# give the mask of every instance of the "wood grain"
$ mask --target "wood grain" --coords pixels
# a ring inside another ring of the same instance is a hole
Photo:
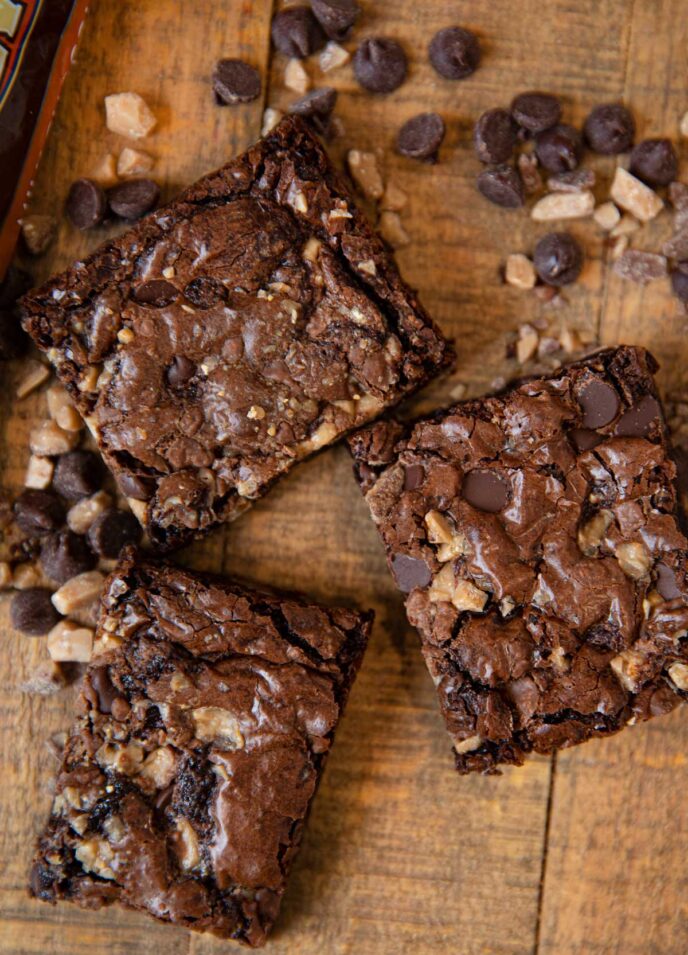
[[[379,619],[319,792],[270,950],[295,955],[437,953],[496,955],[685,952],[688,948],[683,867],[688,838],[678,799],[685,785],[688,721],[684,712],[560,756],[554,776],[551,761],[537,758],[497,779],[457,778],[429,679],[384,562],[381,544],[353,481],[346,451],[338,447],[299,467],[241,520],[179,556],[194,565],[307,591],[316,598],[375,607]],[[547,227],[490,206],[476,194],[470,125],[484,108],[508,104],[514,93],[537,86],[563,94],[567,119],[579,123],[593,104],[626,96],[639,117],[641,134],[674,133],[678,115],[686,108],[685,23],[681,0],[647,4],[610,0],[493,1],[429,2],[369,0],[355,38],[381,33],[401,39],[411,59],[409,79],[394,96],[373,98],[357,89],[350,66],[323,77],[315,63],[307,64],[315,85],[335,84],[344,132],[330,147],[337,160],[351,147],[381,149],[385,174],[409,194],[404,223],[413,241],[397,253],[402,272],[459,348],[457,372],[414,401],[418,410],[445,402],[458,381],[476,395],[517,369],[505,356],[507,336],[528,320],[575,326],[587,337],[650,343],[663,360],[662,381],[675,390],[685,386],[681,347],[685,324],[663,281],[640,291],[609,277],[608,249],[591,224],[573,224],[589,256],[582,278],[556,311],[500,282],[500,268],[509,251],[529,251]],[[167,196],[257,138],[264,102],[223,110],[212,103],[208,79],[218,56],[245,55],[266,77],[265,102],[283,109],[296,96],[283,88],[284,59],[269,50],[270,0],[161,0],[147,4],[94,0],[40,170],[32,204],[35,211],[59,213],[71,179],[92,173],[103,155],[124,145],[104,129],[102,96],[131,88],[146,96],[161,121],[145,147],[158,157],[155,172]],[[22,695],[17,687],[45,653],[42,643],[10,632],[5,601],[0,602],[0,756],[4,785],[0,790],[0,952],[67,955],[146,952],[160,946],[197,955],[236,950],[236,946],[154,924],[147,918],[115,909],[92,913],[64,905],[52,908],[27,900],[23,889],[31,843],[46,814],[54,765],[43,740],[69,723],[73,691],[46,699]],[[28,429],[45,413],[42,394],[18,403],[12,399],[16,366],[0,379],[0,450],[3,484],[11,490],[22,485]],[[424,50],[435,30],[458,21],[480,33],[485,53],[482,69],[463,83],[444,82],[428,66]],[[394,136],[403,119],[430,108],[442,113],[449,131],[437,166],[418,165],[394,154]],[[58,244],[32,266],[38,280],[92,249],[105,234],[78,234],[62,221]],[[594,161],[603,195],[614,162]]]

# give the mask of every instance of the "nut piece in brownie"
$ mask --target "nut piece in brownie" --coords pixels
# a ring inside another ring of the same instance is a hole
[[[23,299],[23,326],[51,360],[93,432],[108,464],[158,549],[169,550],[240,513],[294,463],[375,417],[452,363],[453,351],[400,278],[390,254],[355,206],[348,187],[332,167],[319,143],[298,118],[290,117],[240,158],[197,182],[170,204]]]
[[[84,679],[75,722],[65,748],[50,819],[40,838],[30,880],[32,894],[45,901],[69,900],[90,909],[117,902],[166,921],[258,946],[263,943],[276,917],[291,864],[298,849],[307,812],[347,696],[367,642],[373,614],[316,606],[296,596],[259,593],[229,581],[204,577],[167,565],[140,561],[130,552],[124,556],[106,586],[94,659]]]
[[[494,397],[465,402],[406,427],[388,421],[369,426],[350,439],[359,481],[386,548],[390,569],[405,596],[409,621],[419,629],[423,651],[453,743],[459,772],[494,772],[501,763],[521,764],[528,751],[548,753],[672,710],[688,692],[688,628],[687,541],[678,524],[674,467],[653,379],[656,361],[641,348],[613,348]]]

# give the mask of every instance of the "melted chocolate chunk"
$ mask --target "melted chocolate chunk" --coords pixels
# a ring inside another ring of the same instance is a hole
[[[653,395],[646,395],[635,405],[630,408],[620,417],[615,430],[616,435],[627,437],[645,437],[651,429],[653,424],[661,418],[661,409],[659,403]]]
[[[509,498],[509,486],[506,480],[492,470],[475,470],[467,473],[464,478],[462,486],[462,494],[466,501],[474,507],[485,512],[496,513],[502,510],[507,505]]]
[[[657,590],[665,600],[673,600],[681,597],[681,592],[676,583],[676,576],[673,570],[664,563],[660,562],[655,565],[656,581]]]
[[[165,280],[150,280],[136,287],[133,294],[137,303],[157,308],[161,308],[170,304],[176,300],[179,294],[177,288],[169,282]]]
[[[420,486],[423,482],[425,473],[422,465],[413,464],[405,466],[404,489],[407,490],[413,490]]]
[[[613,386],[598,378],[594,378],[585,384],[578,395],[578,401],[583,411],[582,426],[588,429],[595,429],[609,424],[617,415],[620,404],[618,395]]]
[[[399,588],[402,592],[407,593],[418,587],[426,587],[432,579],[431,571],[425,561],[402,554],[392,557],[392,570]]]

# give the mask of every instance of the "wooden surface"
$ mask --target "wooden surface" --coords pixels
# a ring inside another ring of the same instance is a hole
[[[303,955],[397,955],[403,953],[598,955],[683,955],[688,949],[685,860],[688,841],[683,795],[688,785],[688,714],[684,711],[559,755],[556,761],[537,758],[497,779],[457,777],[432,686],[385,566],[381,545],[353,481],[347,454],[338,447],[301,466],[239,522],[182,555],[196,565],[308,591],[315,597],[374,606],[378,615],[374,636],[322,783],[270,951]],[[546,227],[533,225],[524,213],[495,210],[476,195],[469,126],[482,109],[505,104],[521,89],[544,88],[563,95],[567,117],[578,123],[597,102],[625,98],[636,113],[640,135],[676,134],[679,115],[688,107],[686,0],[577,0],[464,1],[367,0],[356,38],[380,32],[403,40],[412,60],[408,82],[394,95],[377,99],[357,90],[348,66],[327,77],[339,89],[344,135],[331,149],[337,157],[348,147],[383,149],[385,173],[410,195],[404,222],[413,242],[398,252],[401,269],[459,349],[458,371],[416,401],[423,409],[445,400],[460,381],[473,396],[516,369],[505,357],[506,337],[527,320],[565,323],[591,338],[649,344],[662,362],[661,385],[673,393],[686,393],[685,319],[662,281],[641,290],[609,275],[608,251],[590,223],[572,225],[590,255],[583,276],[557,312],[500,283],[499,268],[508,252],[531,249]],[[165,196],[246,146],[258,135],[264,102],[220,110],[212,102],[208,80],[217,56],[243,55],[269,76],[264,101],[279,107],[295,97],[282,88],[284,61],[269,50],[270,0],[158,0],[151,2],[94,0],[36,183],[32,211],[59,213],[71,179],[92,173],[104,153],[123,145],[104,128],[102,100],[106,93],[132,89],[144,94],[161,121],[144,147],[154,153]],[[44,644],[10,632],[2,598],[0,678],[0,951],[36,955],[131,955],[164,946],[169,955],[234,951],[237,946],[178,931],[117,909],[88,914],[68,905],[51,908],[27,899],[24,888],[31,843],[48,810],[53,762],[44,741],[69,723],[73,691],[47,698],[22,695],[17,688],[45,653]],[[43,395],[15,402],[12,385],[20,368],[2,369],[1,482],[11,490],[22,483],[28,428],[44,414]],[[486,54],[481,69],[463,84],[441,81],[428,66],[424,49],[436,29],[458,21],[480,33]],[[440,111],[449,126],[439,165],[430,168],[402,159],[391,151],[395,131],[405,118],[428,108]],[[58,243],[31,267],[39,279],[94,247],[102,236],[78,233],[62,222]],[[614,163],[599,161],[603,193]],[[667,226],[648,229],[647,248]]]

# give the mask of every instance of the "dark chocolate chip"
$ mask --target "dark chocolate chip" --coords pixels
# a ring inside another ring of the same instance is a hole
[[[537,135],[535,142],[535,151],[541,165],[548,170],[555,173],[565,172],[574,170],[579,164],[583,151],[583,143],[579,132],[571,126],[566,124],[560,124],[543,131]]]
[[[547,234],[539,240],[535,247],[533,259],[535,268],[542,281],[551,286],[560,287],[574,282],[581,273],[583,262],[583,252],[581,246],[570,234],[563,232],[557,232]]]
[[[287,57],[303,59],[320,49],[324,44],[326,39],[323,30],[310,9],[305,6],[296,6],[276,14],[273,19],[271,30],[272,40],[276,48]]]
[[[126,220],[134,220],[138,219],[153,209],[158,203],[160,192],[158,185],[152,180],[143,178],[130,180],[117,184],[108,191],[107,196],[109,207],[114,214]]]
[[[662,562],[655,564],[656,580],[656,587],[660,595],[666,600],[673,600],[681,597],[681,592],[677,586],[675,573],[670,567]]]
[[[232,105],[249,102],[257,98],[261,91],[261,79],[258,70],[242,60],[228,58],[219,60],[216,65],[212,78],[213,89],[216,101],[220,105]]]
[[[411,557],[407,555],[397,554],[392,559],[392,571],[399,588],[403,593],[408,593],[417,587],[425,587],[432,581],[432,575],[430,569],[424,560]]]
[[[577,396],[577,400],[583,411],[582,424],[584,428],[595,429],[607,425],[614,419],[618,412],[620,403],[618,395],[614,388],[606,382],[598,378],[593,378],[584,384]]]
[[[497,513],[505,507],[509,499],[509,486],[506,480],[492,470],[473,470],[465,474],[462,486],[462,495],[469,504],[480,510],[491,513]]]
[[[574,428],[569,431],[569,437],[573,444],[576,450],[580,452],[590,450],[601,444],[605,437],[594,430],[585,428]]]
[[[10,619],[13,627],[23,633],[33,636],[40,636],[48,633],[59,620],[60,616],[51,601],[51,591],[45,588],[37,587],[15,592],[10,607]]]
[[[416,115],[405,122],[399,131],[397,137],[397,151],[403,156],[424,161],[434,162],[445,135],[445,125],[441,115],[430,112]]]
[[[168,367],[166,373],[167,381],[171,388],[180,388],[184,387],[196,372],[196,364],[185,356],[176,356]]]
[[[645,139],[633,148],[630,157],[630,172],[650,186],[663,186],[667,185],[676,179],[678,172],[678,159],[676,151],[671,141],[665,138]]]
[[[448,79],[462,79],[472,74],[477,68],[480,62],[481,54],[479,40],[475,34],[461,27],[448,27],[439,31],[433,36],[429,48],[429,56],[431,64],[440,75]]]
[[[398,88],[407,76],[407,57],[401,45],[394,39],[383,37],[372,37],[364,40],[357,49],[353,58],[354,74],[359,84],[368,91],[376,93],[388,93]]]
[[[341,41],[345,39],[353,26],[360,12],[360,6],[353,0],[311,0],[311,6],[313,13],[328,37],[337,41]]]
[[[136,544],[140,541],[142,530],[140,523],[130,512],[112,508],[101,514],[88,529],[88,540],[94,552],[103,558],[117,558],[122,548],[129,544]]]
[[[193,305],[199,308],[206,309],[222,303],[227,299],[227,291],[224,285],[218,280],[208,276],[200,276],[187,284],[184,289],[184,295]]]
[[[534,92],[525,92],[516,96],[511,105],[511,114],[520,127],[532,133],[539,133],[557,124],[561,116],[561,106],[557,98],[550,94],[532,91]]]
[[[90,179],[83,178],[73,182],[69,190],[66,202],[66,214],[72,224],[82,230],[89,229],[103,223],[107,210],[107,202],[105,193],[98,183]]]
[[[317,131],[322,134],[326,134],[329,128],[331,116],[337,101],[337,91],[331,87],[322,87],[306,94],[290,106],[289,112],[309,120]]]
[[[25,489],[14,502],[14,514],[16,522],[22,531],[33,536],[42,536],[57,530],[64,524],[65,516],[65,511],[62,503],[56,494],[47,490]]]
[[[419,464],[405,465],[404,491],[408,491],[413,490],[420,486],[424,481],[425,473],[423,466]]]
[[[127,473],[120,473],[117,477],[117,483],[122,493],[127,497],[137,500],[147,501],[151,498],[155,490],[156,483],[155,479],[150,477]]]
[[[133,297],[138,304],[159,308],[167,306],[176,300],[179,294],[178,289],[171,283],[165,280],[156,279],[145,282],[135,288],[133,292]]]
[[[654,422],[658,421],[661,416],[661,410],[658,400],[651,395],[645,395],[641,400],[622,414],[615,429],[615,435],[623,437],[645,437],[649,432]]]
[[[688,261],[682,261],[677,264],[670,274],[672,288],[675,295],[683,302],[688,303]]]
[[[61,585],[73,577],[79,574],[92,569],[96,563],[96,557],[91,550],[84,537],[76,534],[70,530],[64,530],[51,535],[44,540],[41,547],[40,561],[44,571],[50,579]]]
[[[112,712],[112,705],[114,700],[120,695],[110,678],[108,665],[104,665],[93,668],[89,675],[90,682],[97,696],[98,702],[98,709],[100,713],[108,715]]]
[[[477,177],[477,187],[481,194],[490,201],[503,208],[517,208],[523,206],[525,199],[525,190],[523,181],[515,168],[509,165],[503,165],[492,168],[486,169]]]
[[[585,120],[584,131],[587,142],[593,151],[603,154],[616,154],[629,150],[632,146],[635,133],[635,123],[632,115],[626,107],[618,103],[600,105],[594,108]]]
[[[505,109],[495,108],[484,112],[479,118],[475,125],[473,133],[473,141],[476,154],[479,160],[484,163],[491,164],[504,163],[512,157],[516,142],[516,126],[511,116]]]
[[[102,485],[104,477],[104,470],[100,457],[91,451],[78,450],[60,456],[57,461],[53,478],[53,486],[56,491],[70,502],[76,501],[94,494]]]

